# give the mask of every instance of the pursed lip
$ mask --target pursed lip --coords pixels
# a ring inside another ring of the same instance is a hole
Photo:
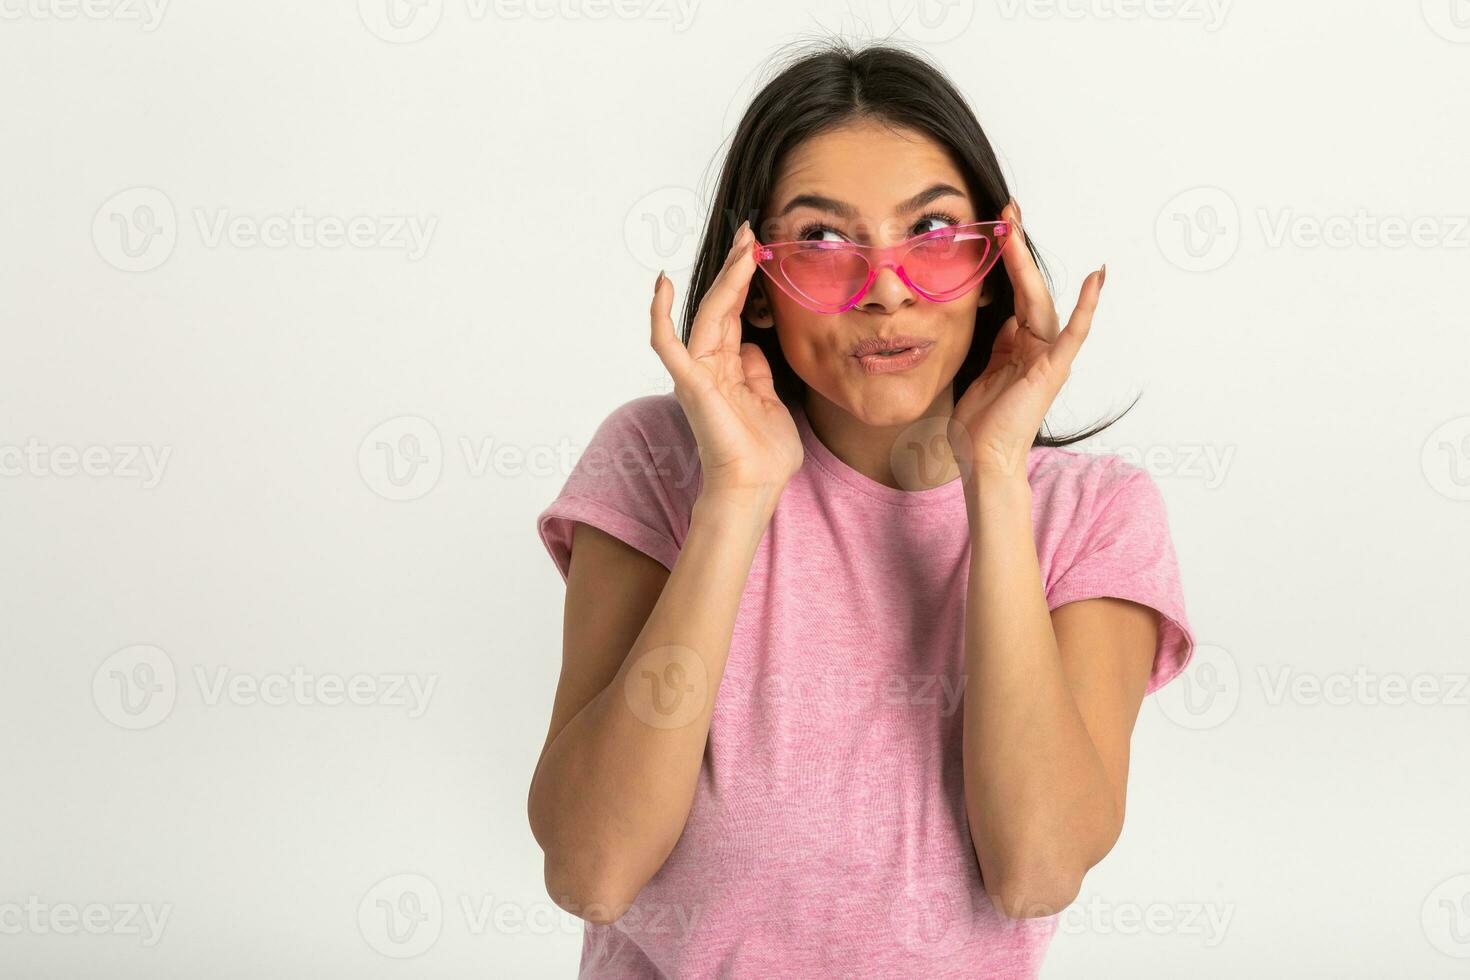
[[[853,348],[851,355],[860,358],[867,355],[888,351],[898,350],[906,348],[920,348],[932,346],[935,342],[931,339],[906,335],[901,335],[890,337],[873,337],[867,338],[860,342]]]

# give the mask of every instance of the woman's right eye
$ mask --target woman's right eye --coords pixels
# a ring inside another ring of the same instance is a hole
[[[818,241],[827,240],[844,241],[840,233],[829,225],[821,222],[811,222],[801,227],[797,233],[796,240],[801,241],[813,240]],[[821,235],[830,233],[833,237],[832,239],[816,238],[808,237],[814,234]]]

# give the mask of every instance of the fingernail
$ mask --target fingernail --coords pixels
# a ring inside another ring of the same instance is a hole
[[[664,278],[664,272],[661,268],[655,282],[654,291],[656,294]]]
[[[1099,287],[1100,289],[1105,282],[1106,274],[1106,262],[1100,267],[1100,274]]]

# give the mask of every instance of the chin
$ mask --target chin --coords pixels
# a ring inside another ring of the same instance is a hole
[[[914,386],[904,391],[889,390],[856,394],[853,404],[843,406],[851,414],[866,425],[877,427],[890,427],[908,425],[926,416],[936,397],[925,387]]]

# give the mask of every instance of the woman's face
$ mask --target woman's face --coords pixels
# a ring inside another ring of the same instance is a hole
[[[989,302],[989,290],[982,285],[950,302],[934,303],[913,292],[891,268],[882,268],[857,306],[835,315],[820,314],[800,305],[758,271],[746,315],[756,326],[775,326],[786,361],[812,390],[865,423],[876,426],[904,424],[953,406],[950,385],[970,349],[977,307]],[[861,244],[891,245],[937,228],[996,218],[978,214],[962,175],[941,145],[920,133],[865,120],[808,139],[789,154],[761,213],[767,216],[755,230],[760,241],[843,240]],[[870,373],[852,351],[864,338],[912,336],[934,341],[924,360],[905,370]]]

